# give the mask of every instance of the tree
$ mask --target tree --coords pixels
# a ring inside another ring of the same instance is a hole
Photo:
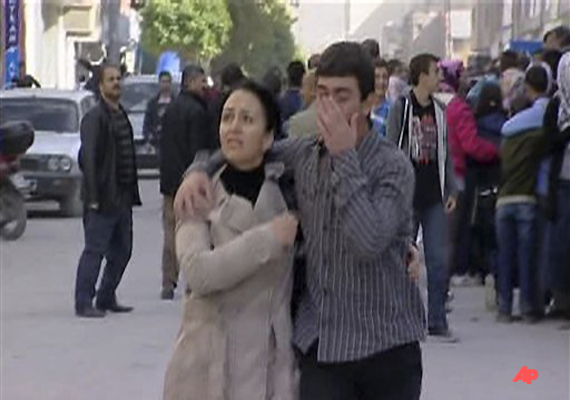
[[[192,59],[203,62],[209,62],[211,58],[219,54],[228,40],[231,27],[231,20],[225,0],[153,0],[148,2],[142,12],[143,19],[142,28],[142,41],[144,48],[156,56],[166,50],[177,51],[181,57],[188,60]]]
[[[295,44],[291,29],[294,19],[290,16],[284,3],[279,0],[226,0],[232,23],[229,40],[221,54],[211,62],[215,70],[228,63],[235,62],[242,66],[249,75],[256,78],[261,78],[268,69],[274,66],[278,66],[283,69],[295,56]]]

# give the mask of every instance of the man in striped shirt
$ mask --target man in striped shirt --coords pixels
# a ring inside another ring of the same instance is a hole
[[[285,140],[274,144],[273,156],[295,170],[295,185],[307,255],[306,285],[294,323],[294,344],[300,350],[301,400],[345,400],[389,398],[406,400],[419,399],[421,390],[422,364],[419,342],[425,336],[425,318],[418,288],[406,271],[406,259],[412,233],[412,205],[414,185],[414,174],[411,164],[395,146],[372,132],[369,117],[373,105],[374,73],[373,62],[357,43],[342,42],[330,46],[322,56],[317,72],[317,100],[319,128],[319,138]],[[175,206],[179,213],[209,205],[211,201],[211,189],[208,177],[203,173],[194,171],[185,179],[177,195]],[[220,165],[215,155],[205,170],[211,172]]]

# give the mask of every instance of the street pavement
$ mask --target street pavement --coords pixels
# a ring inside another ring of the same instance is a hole
[[[108,315],[104,320],[86,320],[75,317],[73,311],[73,296],[75,273],[83,242],[81,219],[61,219],[46,205],[31,205],[31,216],[25,236],[15,242],[0,242],[0,317],[1,331],[0,400],[156,400],[161,398],[164,374],[180,324],[182,305],[181,293],[172,301],[159,301],[161,276],[160,267],[162,242],[161,219],[161,201],[156,180],[146,180],[141,183],[144,206],[134,212],[135,243],[133,255],[118,293],[121,302],[135,307],[135,312],[127,315]],[[505,325],[494,323],[494,315],[484,310],[484,288],[460,288],[455,290],[454,310],[450,316],[450,323],[462,340],[457,344],[445,344],[428,341],[423,344],[424,371],[422,400],[511,400],[570,400],[570,331],[561,330],[562,322],[544,322],[533,326],[520,323]],[[523,366],[537,370],[540,376],[531,384],[512,381]]]

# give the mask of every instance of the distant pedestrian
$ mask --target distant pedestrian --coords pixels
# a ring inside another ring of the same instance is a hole
[[[83,184],[85,247],[79,261],[77,272],[75,292],[75,313],[81,317],[96,318],[103,317],[106,311],[119,313],[130,312],[134,308],[121,305],[117,302],[116,291],[132,254],[133,234],[132,207],[141,205],[135,156],[133,131],[126,113],[120,103],[122,87],[119,67],[104,64],[101,68],[101,80],[100,84],[101,98],[98,104],[86,114],[81,123],[81,146],[79,161],[83,175]],[[92,304],[103,257],[107,261],[96,299],[96,309]]]
[[[305,68],[302,62],[298,61],[293,61],[287,66],[288,87],[287,89],[280,99],[280,107],[282,115],[282,123],[286,122],[292,116],[303,109],[303,100],[301,90],[304,74],[305,76]]]
[[[160,138],[160,190],[163,197],[163,219],[164,241],[162,257],[162,284],[161,299],[170,300],[174,298],[174,291],[177,286],[180,271],[176,257],[175,240],[175,220],[173,210],[173,199],[186,169],[190,164],[199,150],[215,149],[216,138],[204,94],[206,86],[206,76],[203,69],[196,65],[189,65],[184,70],[182,77],[182,85],[181,94],[167,107],[162,123],[162,130]]]
[[[167,70],[160,73],[158,78],[160,87],[159,92],[148,102],[145,113],[143,125],[143,137],[146,144],[158,147],[160,135],[162,128],[162,119],[168,106],[174,99],[175,95],[172,91],[172,76]]]
[[[448,217],[455,209],[458,189],[456,183],[448,140],[448,128],[444,105],[432,97],[439,89],[440,79],[438,63],[440,59],[430,54],[420,54],[410,61],[410,70],[412,89],[394,103],[390,110],[387,129],[387,137],[405,152],[414,165],[415,173],[415,183],[414,210],[417,232],[421,225],[424,239],[428,277],[428,327],[430,335],[447,342],[456,342],[457,338],[448,325],[445,307],[447,295],[447,279]]]
[[[316,75],[315,71],[310,71],[303,77],[303,86],[302,90],[303,96],[303,102],[305,106],[304,110],[291,117],[287,123],[286,131],[288,136],[295,137],[316,137],[318,134],[318,129],[316,103]]]
[[[41,88],[40,83],[30,74],[26,74],[26,65],[24,62],[20,62],[18,66],[18,76],[13,79],[12,82],[16,88],[31,88],[35,86],[37,88]]]
[[[385,60],[377,58],[374,63],[375,71],[375,99],[373,109],[371,114],[371,118],[373,125],[373,130],[382,137],[386,137],[386,127],[389,111],[392,104],[392,101],[387,98],[389,81],[391,73],[388,64]]]

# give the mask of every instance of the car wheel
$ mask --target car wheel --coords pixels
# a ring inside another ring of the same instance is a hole
[[[83,203],[81,199],[81,185],[77,184],[76,186],[68,196],[64,198],[60,201],[60,209],[62,216],[67,217],[78,217],[83,215]]]

